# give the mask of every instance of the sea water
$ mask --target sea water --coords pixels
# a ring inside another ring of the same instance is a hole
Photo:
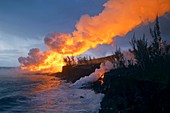
[[[102,94],[95,94],[95,92],[91,90],[87,89],[81,89],[73,88],[71,83],[67,83],[55,77],[43,75],[36,75],[24,74],[24,75],[20,73],[15,69],[0,69],[0,113],[97,113],[100,108],[100,103],[104,95]]]

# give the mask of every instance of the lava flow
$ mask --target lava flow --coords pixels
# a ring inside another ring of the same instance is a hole
[[[30,50],[27,57],[20,57],[19,59],[22,69],[30,71],[39,72],[60,72],[64,64],[63,57],[66,56],[74,56],[79,55],[85,52],[91,48],[95,48],[99,44],[110,44],[113,40],[114,37],[118,36],[122,36],[126,34],[137,26],[143,23],[145,24],[148,22],[154,21],[157,15],[161,16],[170,11],[170,0],[109,0],[103,5],[105,8],[99,15],[95,16],[83,15],[80,19],[75,26],[76,29],[70,34],[58,33],[52,33],[45,37],[44,42],[49,50],[41,53],[39,49],[35,48]]]

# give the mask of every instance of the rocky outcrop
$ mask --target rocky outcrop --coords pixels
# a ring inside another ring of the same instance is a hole
[[[90,75],[91,73],[95,71],[95,69],[100,67],[100,64],[88,64],[86,65],[82,65],[68,66],[63,66],[62,72],[60,73],[54,74],[57,76],[63,79],[69,81],[67,82],[71,82],[73,83],[78,80],[82,77]]]

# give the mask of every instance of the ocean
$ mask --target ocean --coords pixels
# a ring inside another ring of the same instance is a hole
[[[79,89],[71,86],[72,84],[61,80],[58,78],[50,76],[42,75],[33,75],[23,74],[19,73],[17,69],[13,68],[9,69],[0,69],[0,113],[97,113],[100,108],[100,102],[101,102],[104,95],[102,94],[95,94],[95,92],[89,89]]]

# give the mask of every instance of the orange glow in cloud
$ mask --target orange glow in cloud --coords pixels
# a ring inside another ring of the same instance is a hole
[[[61,67],[59,67],[64,65],[63,61],[60,59],[63,59],[63,56],[79,55],[85,52],[89,49],[91,48],[95,48],[98,44],[110,44],[113,40],[113,38],[119,35],[120,36],[125,35],[134,28],[139,25],[143,23],[147,23],[149,21],[154,21],[157,15],[160,16],[170,11],[170,0],[110,0],[104,4],[104,9],[99,15],[95,16],[83,15],[80,19],[78,23],[77,21],[75,32],[74,30],[71,34],[57,33],[53,33],[45,37],[44,41],[50,52],[48,54],[46,58],[44,58],[43,62],[37,63],[33,63],[27,66],[23,64],[21,59],[20,63],[24,66],[26,67],[23,68],[32,69],[29,67],[31,66],[35,67],[31,70],[45,70],[45,72],[54,72],[61,71]],[[50,70],[52,71],[47,71]]]
[[[24,58],[26,57],[21,57],[18,59],[21,65],[21,69],[27,72],[35,72],[46,73],[61,72],[62,70],[62,66],[64,66],[63,58],[62,58],[61,54],[55,53],[57,52],[45,51],[41,53],[39,49],[37,48],[33,48],[33,50],[32,48],[28,54],[28,57]]]

